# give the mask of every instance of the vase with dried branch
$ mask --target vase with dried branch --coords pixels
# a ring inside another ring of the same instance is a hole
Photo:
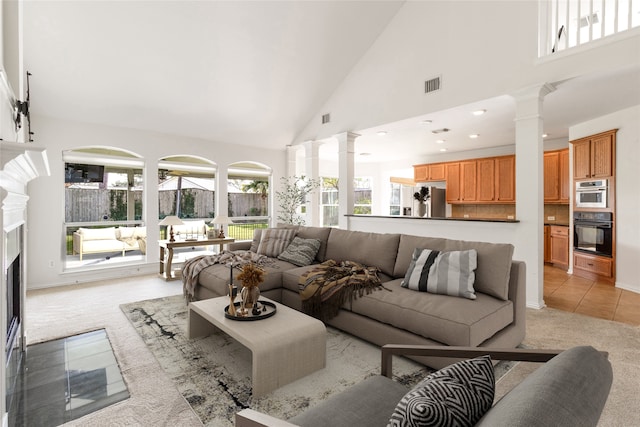
[[[252,309],[258,301],[260,293],[259,284],[262,283],[265,271],[254,263],[249,263],[242,267],[241,272],[236,278],[242,281],[243,287],[241,292],[242,304],[243,309]]]

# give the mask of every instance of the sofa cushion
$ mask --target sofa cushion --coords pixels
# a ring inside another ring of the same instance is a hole
[[[402,234],[400,238],[396,261],[394,266],[393,277],[396,278],[401,278],[405,276],[412,259],[415,249],[420,248],[444,251],[446,246],[447,239],[415,236]]]
[[[396,279],[383,284],[392,292],[382,291],[361,296],[351,302],[351,311],[359,314],[447,345],[462,346],[477,346],[514,321],[513,301],[505,301],[478,292],[475,300],[428,293],[420,293],[418,298],[415,291],[401,287],[401,279]]]
[[[107,227],[105,228],[91,228],[93,229],[85,228],[79,228],[78,232],[82,235],[84,241],[93,240],[116,240],[116,227]]]
[[[478,255],[477,258],[476,280],[474,286],[476,291],[485,293],[504,300],[508,300],[508,288],[510,276],[510,272],[514,246],[510,244],[491,243],[454,240],[446,240],[445,250],[449,251],[475,249]]]
[[[321,227],[299,226],[297,230],[296,236],[300,237],[304,239],[318,239],[320,242],[320,247],[316,255],[315,260],[318,262],[324,262],[326,259],[327,241],[330,233],[332,229],[329,227]]]
[[[412,260],[401,286],[406,288],[419,291],[454,296],[464,297],[470,299],[477,299],[473,286],[475,279],[474,271],[477,266],[477,252],[474,250],[443,252],[427,249],[415,249]]]
[[[257,253],[261,238],[263,229],[257,228],[258,229],[254,229],[252,243],[251,241],[251,245],[249,249],[252,253],[253,252]]]
[[[116,230],[116,236],[118,240],[130,239],[134,238],[134,235],[135,227],[118,227]]]
[[[442,369],[428,376],[404,396],[397,405],[389,421],[389,426],[417,427],[466,426],[473,426],[491,407],[494,398],[495,382],[493,366],[489,355],[459,362]]]
[[[295,235],[296,230],[292,229],[274,228],[269,228],[262,231],[261,236],[260,243],[258,247],[257,253],[269,257],[275,258],[283,252],[290,243]]]
[[[368,426],[382,426],[386,424],[397,403],[408,390],[405,386],[384,376],[374,375],[354,385],[296,416],[288,420],[291,424],[308,427],[343,427]]]
[[[289,262],[297,266],[304,266],[312,264],[320,247],[320,240],[316,239],[303,239],[299,237],[295,237],[292,241],[282,253],[277,258],[281,260]]]
[[[207,289],[220,296],[228,294],[229,273],[229,267],[221,264],[215,264],[203,269],[198,276],[199,285]],[[260,292],[276,289],[282,288],[282,272],[297,267],[290,263],[276,259],[272,265],[262,267],[265,271],[263,282],[259,286]],[[240,274],[240,269],[234,268],[234,279]],[[234,284],[240,287],[242,283],[234,280]]]
[[[354,261],[365,265],[378,267],[382,272],[388,275],[392,275],[395,263],[400,238],[400,234],[386,234],[344,230],[332,228],[328,240],[326,254],[326,260],[346,261],[344,260]]]

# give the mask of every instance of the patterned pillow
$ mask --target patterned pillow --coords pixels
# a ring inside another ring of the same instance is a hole
[[[476,299],[476,295],[473,285],[475,281],[475,270],[477,266],[477,253],[475,249],[460,251],[442,252],[434,250],[416,248],[413,254],[412,259],[401,286],[417,291]]]
[[[436,427],[457,426],[473,426],[492,406],[495,390],[495,380],[493,367],[490,356],[485,356],[459,362],[442,369],[428,376],[404,396],[397,405],[389,421],[388,426],[395,427],[432,426]]]
[[[256,252],[261,255],[274,258],[281,254],[287,246],[288,246],[295,235],[296,229],[272,228],[263,229],[261,236],[260,243]]]
[[[320,247],[321,243],[319,239],[303,239],[295,236],[293,240],[281,254],[277,256],[278,259],[289,262],[297,266],[306,266],[312,263]]]

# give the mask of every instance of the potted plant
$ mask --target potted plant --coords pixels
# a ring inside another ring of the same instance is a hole
[[[309,179],[303,176],[283,177],[281,179],[283,191],[276,191],[276,197],[279,203],[280,211],[277,217],[278,220],[288,224],[301,225],[305,224],[304,218],[298,213],[298,209],[307,202],[307,198],[308,194],[320,186],[320,180]]]
[[[422,186],[419,191],[414,193],[413,198],[419,203],[416,210],[418,216],[423,217],[426,213],[426,207],[425,203],[430,197],[428,187]]]

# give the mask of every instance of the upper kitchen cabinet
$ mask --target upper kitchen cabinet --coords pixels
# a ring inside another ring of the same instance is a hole
[[[496,201],[500,202],[511,203],[515,203],[515,156],[511,155],[509,156],[497,157],[495,160],[495,172],[496,194]]]
[[[570,195],[569,159],[569,149],[544,152],[544,203],[555,203],[568,204]]]
[[[414,181],[417,182],[442,181],[445,181],[445,163],[437,163],[435,164],[414,165]]]
[[[477,201],[477,163],[476,159],[471,161],[466,161],[460,162],[460,186],[461,200],[464,202]]]
[[[461,194],[460,189],[461,185],[460,176],[460,163],[449,163],[445,164],[446,195],[446,201],[449,203],[456,203],[460,202],[461,198]]]
[[[485,159],[477,159],[477,200],[480,202],[494,201],[496,197],[495,164],[495,158],[489,158]]]
[[[617,129],[577,140],[572,141],[574,154],[573,171],[574,179],[599,178],[604,178],[613,176],[614,165],[615,139]]]

